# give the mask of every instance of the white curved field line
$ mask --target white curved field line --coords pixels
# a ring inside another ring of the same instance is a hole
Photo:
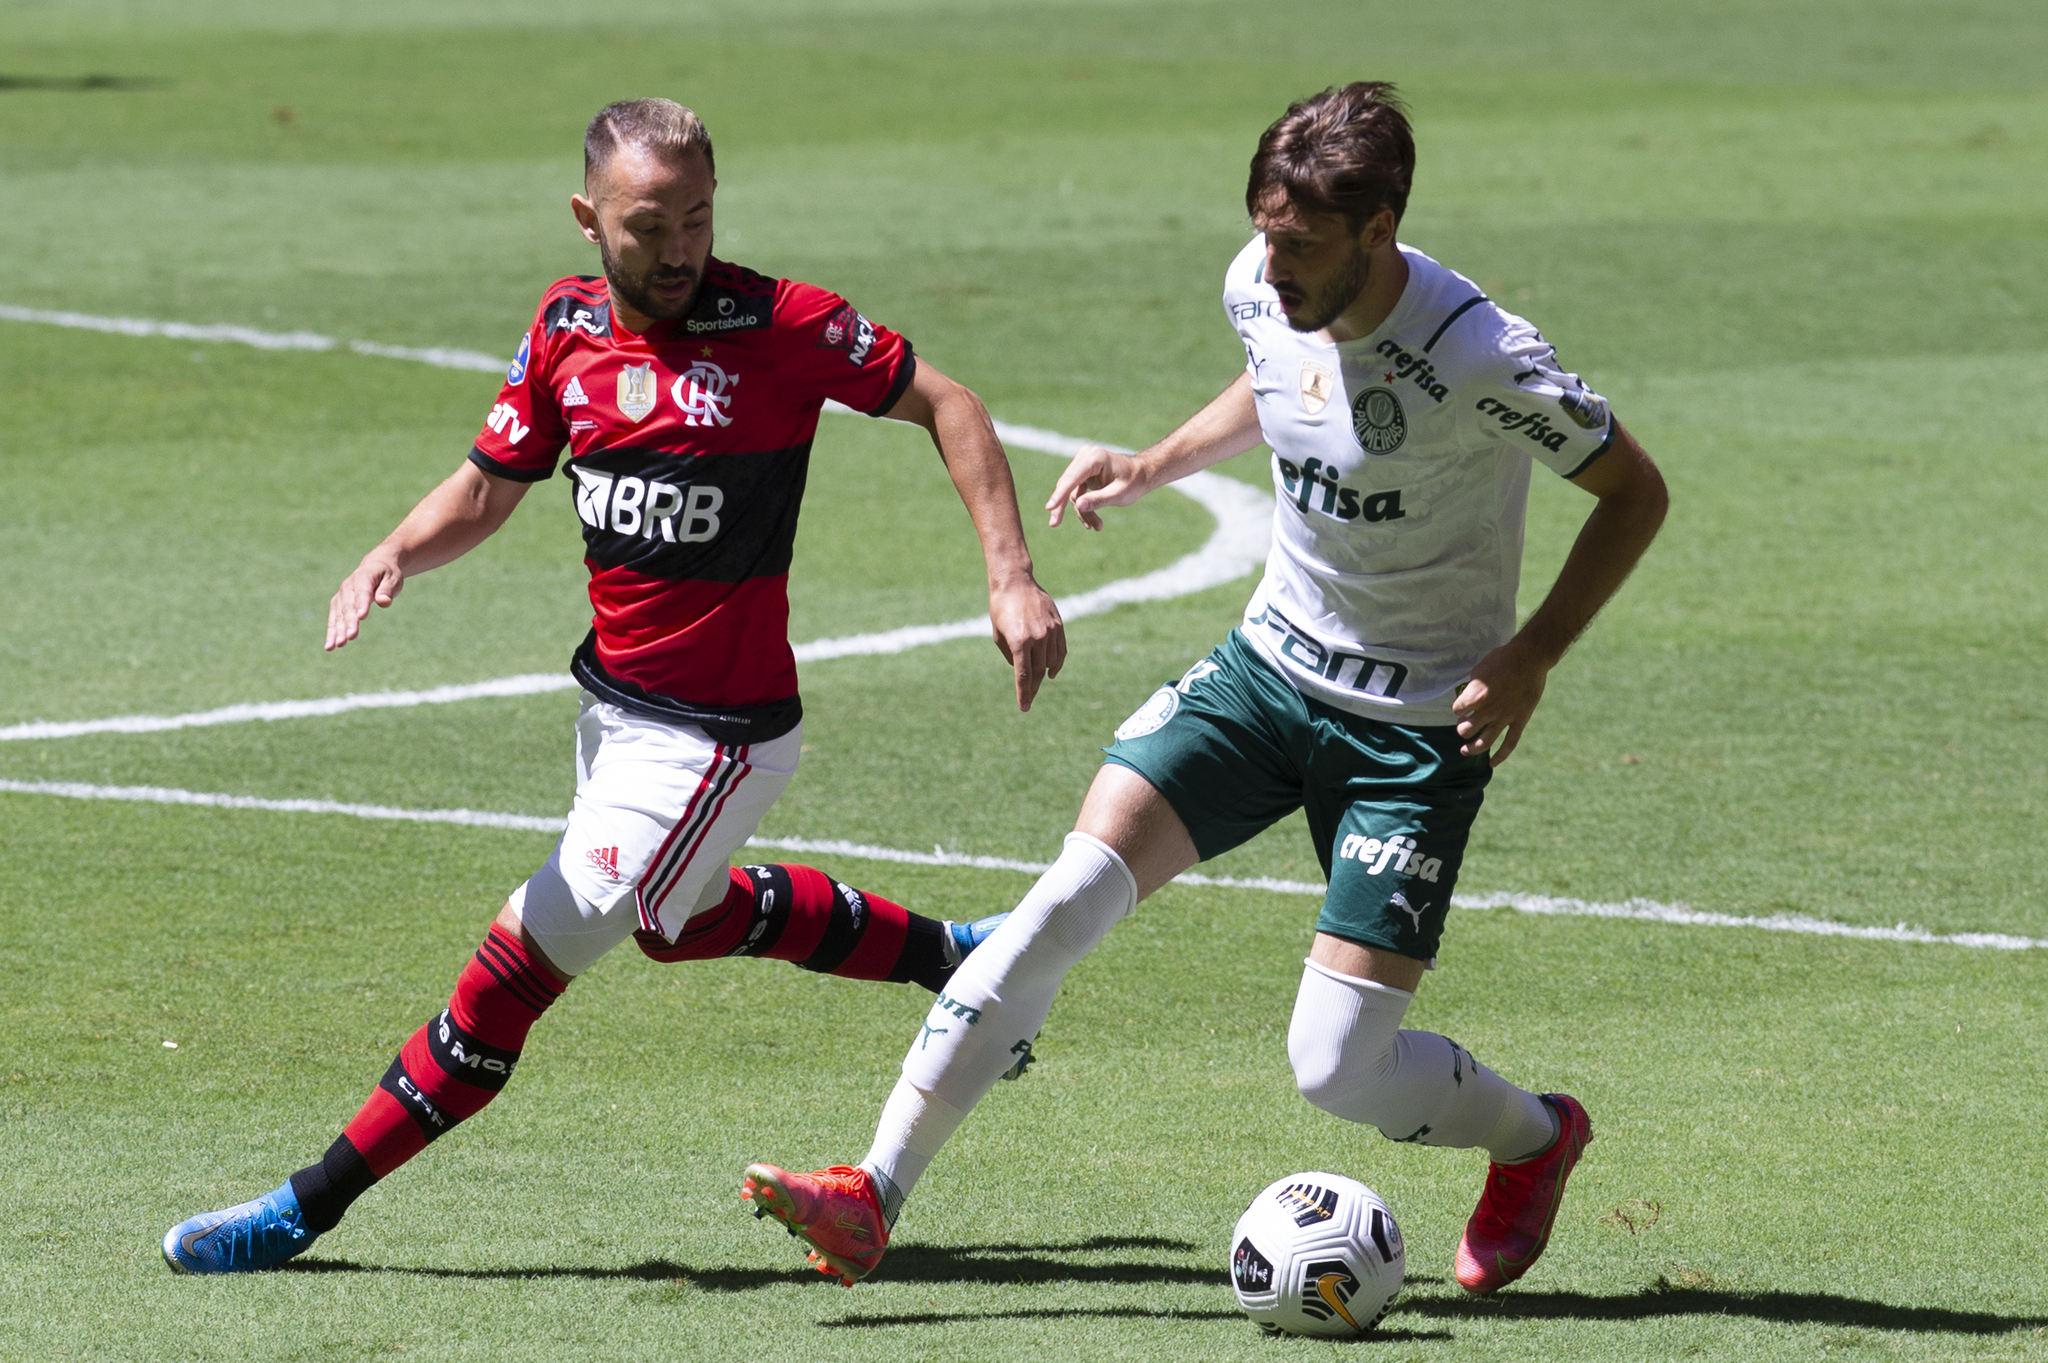
[[[1270,494],[1220,475],[1202,473],[1170,485],[1212,514],[1216,528],[1200,547],[1163,568],[1065,598],[1059,604],[1065,620],[1077,620],[1133,603],[1173,599],[1235,581],[1261,566],[1268,550]],[[183,714],[122,716],[80,721],[38,721],[0,727],[0,741],[52,740],[102,733],[136,734],[240,723],[329,716],[365,709],[401,708],[574,689],[578,683],[564,673],[518,675],[418,690],[373,692],[295,701],[243,703]],[[272,332],[231,325],[204,325],[31,309],[0,303],[0,320],[82,329],[129,336],[244,345],[266,350],[347,352],[475,372],[502,372],[505,359],[460,349],[395,347],[304,332]],[[895,653],[951,640],[987,637],[991,627],[985,614],[965,619],[806,642],[793,648],[798,662]],[[1085,442],[1048,430],[996,421],[997,432],[1007,445],[1070,459]],[[844,413],[850,410],[834,402],[829,409]]]
[[[1084,618],[1124,604],[1169,599],[1233,581],[1260,565],[1268,549],[1269,494],[1215,474],[1200,474],[1171,485],[1206,507],[1218,527],[1199,549],[1162,569],[1072,597],[1060,604],[1066,619]],[[361,709],[398,708],[562,690],[576,686],[574,680],[550,672],[421,690],[366,693],[311,700],[244,704],[179,715],[136,715],[89,721],[29,723],[0,728],[0,742],[61,738],[97,733],[142,733],[234,723],[326,716]],[[1457,895],[1453,903],[1467,909],[1506,908],[1533,915],[1646,921],[1674,925],[1736,928],[1892,942],[2009,950],[2048,949],[2048,940],[1989,933],[1936,934],[1907,926],[1871,927],[1784,913],[1756,919],[1641,899],[1612,903],[1503,892]],[[469,810],[428,810],[305,799],[284,800],[156,787],[129,787],[0,779],[0,793],[351,817],[559,833],[562,818]],[[74,328],[133,336],[245,345],[267,350],[341,351],[477,372],[498,372],[506,363],[500,358],[461,349],[396,347],[302,332],[279,333],[228,325],[201,325],[31,309],[0,303],[0,320]],[[853,857],[874,861],[1039,874],[1046,864],[933,849],[925,852],[831,840],[755,838],[750,845],[772,850]],[[806,643],[794,649],[800,661],[899,652],[922,645],[985,634],[989,622],[977,618]],[[995,426],[1006,444],[1070,459],[1083,441],[1052,432],[998,421]],[[1236,878],[1187,873],[1181,883],[1320,897],[1323,885],[1266,878]]]
[[[1802,915],[1748,917],[1696,910],[1685,905],[1635,899],[1614,903],[1515,893],[1456,894],[1453,905],[1467,910],[1502,909],[1539,916],[1630,920],[1680,926],[1734,928],[1900,943],[2005,950],[2048,949],[2048,940],[1989,933],[1940,934],[1906,926],[1884,927],[1854,925]],[[97,801],[121,801],[281,813],[337,815],[369,820],[452,825],[558,835],[564,825],[562,816],[538,816],[460,809],[420,809],[308,799],[276,799],[158,787],[130,787],[0,779],[0,792]],[[1049,863],[942,850],[919,851],[832,839],[754,837],[747,845],[765,850],[834,856],[889,863],[1040,875]],[[1187,872],[1177,883],[1320,898],[1323,884],[1262,877],[1224,877]]]

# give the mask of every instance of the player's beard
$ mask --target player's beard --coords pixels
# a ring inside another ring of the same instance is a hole
[[[1363,248],[1355,247],[1343,270],[1306,299],[1298,310],[1290,312],[1283,310],[1283,315],[1291,328],[1304,333],[1320,331],[1342,316],[1363,293],[1370,280],[1371,258]]]
[[[686,316],[695,305],[702,280],[695,269],[687,267],[672,271],[656,269],[637,275],[628,272],[613,255],[608,243],[600,232],[599,244],[602,267],[610,288],[618,299],[642,315],[655,320],[672,320]],[[654,293],[652,284],[687,281],[691,287],[679,302],[666,301]]]

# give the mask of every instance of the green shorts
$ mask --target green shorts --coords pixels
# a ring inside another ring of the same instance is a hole
[[[1304,809],[1329,887],[1316,923],[1319,932],[1426,961],[1435,956],[1469,834],[1492,771],[1486,756],[1461,756],[1454,726],[1408,727],[1360,717],[1302,695],[1236,631],[1176,683],[1160,687],[1118,730],[1105,758],[1135,771],[1161,792],[1186,825],[1202,860],[1220,855],[1298,809]]]

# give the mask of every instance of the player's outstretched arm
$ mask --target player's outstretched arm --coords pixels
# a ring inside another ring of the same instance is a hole
[[[1657,533],[1668,508],[1668,494],[1660,472],[1642,448],[1616,420],[1613,445],[1571,480],[1598,498],[1545,600],[1510,640],[1481,659],[1454,703],[1463,754],[1489,753],[1495,767],[1507,759],[1517,745],[1543,693],[1547,675],[1628,576]]]
[[[358,567],[344,578],[331,600],[324,650],[336,650],[355,638],[373,603],[386,608],[395,600],[406,578],[452,561],[480,543],[503,524],[531,484],[490,475],[466,460],[460,468],[419,502],[382,542],[365,555]]]
[[[1067,655],[1063,623],[1054,601],[1035,581],[1007,458],[986,408],[973,392],[920,359],[909,388],[884,415],[923,426],[931,435],[980,540],[987,570],[991,621],[995,644],[1013,668],[1018,708],[1027,712],[1042,681],[1058,674]]]
[[[1063,472],[1045,506],[1051,527],[1060,525],[1069,501],[1086,527],[1101,530],[1100,508],[1129,505],[1151,490],[1252,448],[1261,438],[1249,374],[1241,374],[1228,387],[1163,440],[1134,455],[1101,445],[1084,445]]]

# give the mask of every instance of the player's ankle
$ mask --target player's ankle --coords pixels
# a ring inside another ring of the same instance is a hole
[[[900,1213],[906,1195],[890,1177],[874,1165],[864,1161],[857,1167],[867,1174],[881,1210],[885,1227],[892,1232]]]

